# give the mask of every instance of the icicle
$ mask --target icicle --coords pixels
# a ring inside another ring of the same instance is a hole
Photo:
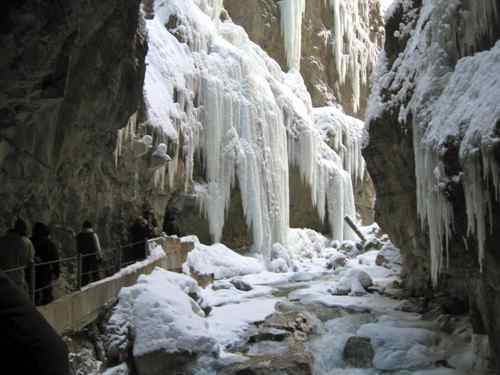
[[[114,154],[115,169],[118,165],[118,161],[122,154],[124,142],[133,140],[135,136],[135,129],[137,125],[137,112],[133,113],[127,121],[125,128],[119,129],[117,132],[117,139]]]
[[[222,23],[213,18],[222,4],[220,0],[170,0],[159,5],[156,19],[147,22],[151,41],[148,56],[147,88],[146,92],[148,112],[153,126],[162,127],[170,138],[181,143],[168,168],[168,179],[171,187],[181,156],[186,176],[185,189],[192,187],[197,196],[201,212],[208,218],[210,234],[215,242],[221,240],[232,191],[238,184],[246,224],[252,235],[254,248],[267,258],[274,242],[286,243],[289,224],[289,164],[298,165],[302,176],[311,187],[313,203],[324,221],[328,215],[336,239],[352,238],[350,231],[344,224],[344,215],[354,216],[354,203],[352,183],[361,167],[359,145],[340,129],[337,142],[341,157],[326,145],[313,123],[311,99],[300,76],[283,73],[275,62],[250,41],[242,29],[228,22]],[[283,1],[282,10],[290,22],[286,22],[287,37],[296,60],[300,61],[300,37],[290,35],[300,31],[304,0],[293,2]],[[180,43],[160,26],[174,13],[182,23],[182,32],[189,47]],[[192,182],[195,153],[202,153],[206,183]]]
[[[348,78],[351,80],[351,86],[353,93],[353,105],[355,113],[359,109],[361,94],[361,86],[367,84],[368,78],[367,73],[370,67],[374,65],[377,58],[378,50],[377,45],[370,40],[369,29],[370,20],[369,17],[369,9],[370,5],[368,0],[327,0],[333,15],[333,44],[332,48],[337,71],[340,76],[340,83],[344,84]]]
[[[442,186],[446,183],[444,169],[434,149],[422,143],[420,135],[418,135],[418,131],[414,131],[415,171],[417,178],[417,209],[423,230],[428,229],[429,234],[431,261],[431,279],[434,286],[437,286],[440,273],[444,265],[444,253],[448,251],[449,241],[454,220],[453,210],[451,205],[442,192]]]
[[[278,2],[281,12],[281,30],[284,40],[288,66],[290,70],[300,71],[302,31],[302,21],[305,10],[305,0],[282,0]]]

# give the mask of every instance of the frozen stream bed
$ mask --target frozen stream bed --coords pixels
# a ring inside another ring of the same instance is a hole
[[[221,245],[206,246],[198,244],[185,265],[185,275],[168,272],[158,269],[141,279],[137,285],[123,290],[120,299],[107,326],[106,343],[108,347],[132,346],[133,360],[139,374],[173,374],[182,373],[198,375],[227,374],[353,374],[412,374],[417,375],[480,374],[483,366],[484,339],[473,335],[467,317],[443,314],[437,305],[419,300],[405,300],[399,285],[400,259],[398,250],[389,242],[373,237],[366,243],[331,242],[315,232],[304,230],[291,230],[292,246],[273,249],[273,262],[281,264],[280,272],[268,272],[259,259],[242,256]],[[200,274],[217,276],[202,289],[195,279],[200,279]],[[127,368],[124,364],[107,370],[107,374],[126,374]],[[123,336],[131,330],[135,333],[133,338]]]

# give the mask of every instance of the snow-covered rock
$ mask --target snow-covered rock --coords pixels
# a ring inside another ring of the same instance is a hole
[[[140,373],[149,374],[166,368],[174,362],[180,366],[185,362],[202,353],[217,354],[219,350],[218,344],[211,335],[205,315],[198,303],[189,296],[201,294],[201,290],[193,279],[186,275],[174,273],[158,268],[149,275],[144,275],[140,277],[136,285],[121,290],[118,303],[113,310],[112,315],[108,323],[108,331],[116,333],[115,343],[123,342],[119,334],[128,334],[128,329],[134,333],[133,342],[133,356]],[[115,327],[125,327],[120,331]]]
[[[213,275],[215,280],[250,274],[264,272],[264,265],[257,259],[240,255],[222,244],[216,244],[209,246],[201,244],[197,241],[193,250],[188,254],[187,259],[183,267],[185,273],[195,272],[201,275]]]
[[[253,288],[249,283],[240,278],[234,278],[229,282],[238,290],[246,292],[252,290]]]
[[[378,254],[375,261],[378,266],[383,266],[388,268],[401,267],[401,257],[400,250],[391,243],[384,246],[383,248]]]
[[[416,328],[398,327],[383,323],[370,323],[362,326],[357,332],[357,335],[370,338],[375,351],[375,356],[373,362],[375,367],[380,370],[396,370],[406,368],[428,367],[441,357],[431,347],[437,343],[438,336],[434,332],[421,328]]]
[[[336,254],[331,256],[328,260],[326,264],[326,268],[328,269],[335,270],[342,267],[345,267],[347,263],[347,259],[344,255]]]
[[[369,274],[364,271],[357,269],[347,269],[340,279],[330,290],[332,294],[337,295],[343,295],[350,294],[354,296],[361,296],[367,294],[366,289],[373,285],[373,281]]]

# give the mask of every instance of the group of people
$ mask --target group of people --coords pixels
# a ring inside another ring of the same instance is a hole
[[[34,281],[35,289],[35,302],[40,305],[48,303],[53,300],[52,287],[52,282],[58,279],[60,274],[59,259],[58,249],[50,238],[50,233],[49,229],[45,224],[38,222],[34,224],[31,239],[28,236],[28,227],[25,221],[21,219],[17,219],[12,229],[8,230],[4,236],[0,238],[0,269],[8,272],[7,275],[25,294],[29,295],[30,291],[29,285]],[[32,280],[32,276],[31,272],[27,272],[34,265],[36,265],[35,280]]]
[[[6,272],[8,277],[26,294],[30,296],[30,287],[34,282],[34,300],[37,305],[49,304],[54,298],[53,283],[59,279],[61,271],[59,260],[59,253],[58,248],[50,236],[50,230],[48,226],[40,222],[34,223],[31,239],[28,234],[28,227],[25,221],[18,218],[13,226],[0,240],[0,269]],[[84,286],[99,279],[99,265],[103,259],[102,250],[98,235],[94,231],[91,221],[84,221],[81,232],[75,237],[76,249],[81,258],[80,285]],[[128,264],[145,259],[147,255],[147,240],[156,237],[161,234],[156,221],[152,212],[146,211],[143,216],[138,216],[129,228],[129,236],[130,246],[122,248],[122,264]],[[31,267],[35,267],[35,279],[31,280],[32,274]]]
[[[46,224],[38,222],[33,225],[32,236],[28,237],[28,227],[25,221],[18,218],[13,226],[0,240],[0,269],[5,271],[7,275],[26,295],[30,296],[30,286],[34,283],[34,300],[36,305],[44,305],[53,301],[53,283],[59,279],[61,273],[58,248],[50,236],[50,229]],[[101,250],[98,236],[94,233],[90,221],[85,221],[81,232],[76,237],[77,250],[82,257],[82,264],[81,277],[83,286],[98,279],[97,268],[97,263],[100,258]],[[32,277],[31,267],[35,267],[34,281]]]

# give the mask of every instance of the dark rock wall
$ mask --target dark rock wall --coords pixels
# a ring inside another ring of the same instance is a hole
[[[399,117],[400,109],[408,104],[416,94],[411,90],[401,103],[396,104],[391,99],[402,89],[390,80],[386,80],[377,94],[383,106],[382,112],[369,120],[370,143],[363,152],[377,191],[376,210],[376,220],[402,250],[403,260],[403,280],[411,295],[430,295],[430,258],[428,234],[422,228],[417,213],[415,162],[413,132],[417,124],[411,116],[404,122]],[[497,371],[500,371],[500,256],[498,249],[500,226],[500,209],[497,205],[493,208],[491,230],[488,234],[485,246],[486,252],[483,272],[479,268],[477,239],[468,234],[464,190],[461,182],[448,185],[445,196],[452,205],[454,216],[454,225],[449,247],[448,263],[441,273],[438,286],[434,291],[462,300],[469,309],[476,334],[489,334],[493,365],[496,360]],[[499,24],[494,22],[490,25],[482,23],[481,30],[473,29],[473,24],[465,19],[463,10],[469,9],[474,4],[468,0],[464,0],[455,10],[456,14],[451,17],[457,23],[449,28],[448,40],[455,41],[447,44],[448,62],[452,70],[458,59],[491,48],[500,38]],[[387,71],[396,74],[398,68],[393,64],[405,49],[408,38],[394,37],[401,24],[408,24],[408,16],[412,11],[417,17],[423,2],[414,0],[413,7],[405,10],[400,7],[386,23],[385,62]],[[447,152],[437,156],[442,164],[448,177],[459,175],[463,167],[456,147],[447,147]],[[492,187],[483,182],[483,189],[492,192]],[[410,76],[419,79],[417,72],[406,72]],[[500,1],[496,1],[496,7],[500,10]],[[472,40],[473,44],[465,44],[465,40]]]
[[[117,130],[125,127],[140,105],[145,68],[146,38],[140,14],[140,0],[38,1],[8,1],[1,15],[0,38],[2,50],[0,61],[0,78],[2,90],[0,96],[0,197],[0,231],[5,230],[19,214],[31,223],[39,220],[49,223],[61,233],[79,230],[83,220],[88,219],[96,223],[105,246],[118,238],[128,224],[129,215],[142,212],[143,206],[164,199],[154,194],[144,201],[140,192],[150,189],[147,180],[137,178],[136,171],[122,163],[116,169],[114,155],[117,144]],[[126,159],[128,145],[125,145],[121,156]]]

